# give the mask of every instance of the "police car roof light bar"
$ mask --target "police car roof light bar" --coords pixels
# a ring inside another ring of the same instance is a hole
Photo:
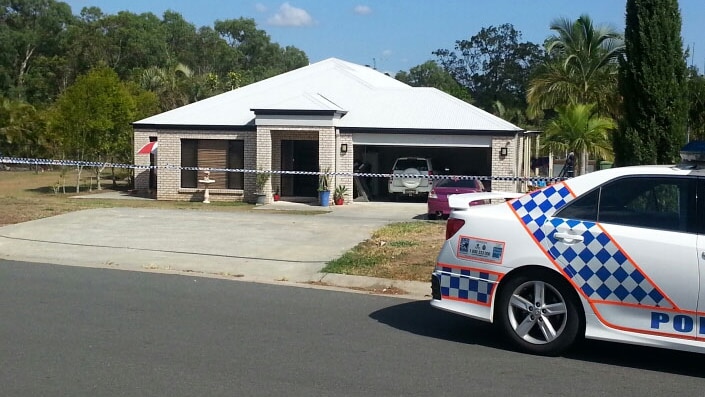
[[[680,157],[684,163],[705,163],[705,141],[691,141],[686,144],[680,151]]]

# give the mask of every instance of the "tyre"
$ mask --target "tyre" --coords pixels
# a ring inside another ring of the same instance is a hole
[[[415,189],[421,184],[420,177],[416,176],[416,177],[405,176],[402,180],[402,183],[406,189]],[[403,175],[421,175],[418,169],[412,168],[408,168],[403,171]]]
[[[521,350],[534,354],[550,356],[557,355],[569,348],[577,339],[581,330],[582,314],[576,297],[567,282],[558,275],[549,273],[537,273],[520,275],[511,279],[501,288],[496,307],[498,324],[514,345]]]

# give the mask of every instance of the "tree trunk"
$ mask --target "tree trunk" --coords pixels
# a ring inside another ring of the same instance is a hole
[[[82,169],[83,166],[79,165],[77,167],[77,178],[76,189],[76,193],[79,193],[80,191],[80,184]]]

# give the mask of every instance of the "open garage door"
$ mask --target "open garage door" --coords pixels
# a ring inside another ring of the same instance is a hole
[[[434,174],[442,174],[484,176],[491,175],[491,137],[477,136],[461,136],[409,134],[381,134],[361,133],[353,135],[355,161],[367,163],[368,172],[390,174],[395,161],[399,157],[420,157],[431,158]],[[387,178],[369,178],[364,181],[369,190],[368,197],[372,200],[388,200]],[[487,190],[491,189],[490,181],[483,181]]]

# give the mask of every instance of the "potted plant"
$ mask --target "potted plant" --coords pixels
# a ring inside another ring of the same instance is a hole
[[[335,205],[343,205],[344,203],[344,198],[345,194],[347,191],[347,187],[344,185],[338,185],[335,190],[334,195],[334,201]]]
[[[330,192],[329,188],[330,182],[330,167],[329,167],[319,175],[319,182],[318,186],[319,200],[320,205],[326,207],[329,205],[330,197]]]
[[[280,200],[280,196],[278,188],[275,191],[274,195],[273,193],[273,199],[275,202]]]
[[[258,170],[256,177],[256,185],[257,189],[255,193],[256,197],[256,205],[261,205],[265,204],[266,195],[264,192],[265,187],[270,177],[270,174],[262,171],[263,170]]]

